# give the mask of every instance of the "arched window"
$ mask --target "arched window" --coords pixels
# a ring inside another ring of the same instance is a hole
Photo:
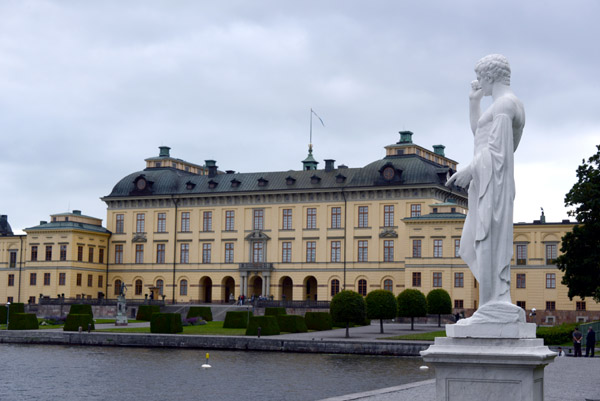
[[[185,296],[187,295],[188,291],[188,284],[187,280],[184,279],[180,281],[180,295]]]
[[[159,295],[163,295],[163,291],[164,283],[162,279],[160,279],[156,281],[156,286],[158,289]]]
[[[143,289],[142,280],[139,279],[135,281],[135,295],[141,295]]]
[[[364,279],[362,279],[358,281],[358,293],[363,296],[366,296],[367,294],[367,281]]]
[[[391,279],[387,279],[385,280],[384,281],[384,290],[388,291],[393,292],[393,281]]]
[[[338,279],[333,279],[331,282],[331,295],[332,297],[336,295],[340,291],[339,286],[340,288],[340,283]]]
[[[117,279],[116,281],[115,279],[114,290],[114,295],[119,295],[120,293],[122,283],[121,280]]]

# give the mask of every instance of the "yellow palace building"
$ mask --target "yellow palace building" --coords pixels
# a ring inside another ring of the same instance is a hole
[[[398,142],[385,147],[385,156],[361,168],[349,168],[326,159],[324,168],[319,168],[310,148],[301,170],[248,173],[219,170],[215,161],[207,159],[202,166],[171,157],[169,147],[160,147],[159,156],[146,159],[145,169],[126,175],[103,200],[107,205],[107,226],[103,228],[100,220],[76,212],[52,215],[50,221],[25,230],[26,236],[14,236],[9,229],[0,234],[0,301],[36,301],[38,296],[77,298],[115,297],[123,283],[128,287],[127,298],[144,300],[151,292],[171,303],[227,302],[240,296],[258,296],[289,301],[328,301],[344,287],[365,295],[375,289],[386,289],[398,294],[406,288],[417,288],[426,294],[434,288],[445,288],[451,295],[456,311],[470,312],[478,307],[478,285],[457,252],[468,205],[466,191],[445,186],[448,175],[457,170],[457,162],[445,156],[444,145],[435,145],[431,151],[413,143],[411,131],[402,131]],[[512,301],[528,310],[538,309],[538,322],[556,323],[568,319],[584,320],[600,316],[600,305],[590,300],[568,300],[566,287],[561,284],[562,273],[554,265],[562,236],[574,226],[571,222],[546,223],[543,217],[536,222],[514,224],[514,258],[512,266]]]

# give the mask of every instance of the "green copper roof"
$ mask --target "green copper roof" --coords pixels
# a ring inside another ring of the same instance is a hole
[[[111,234],[105,227],[95,225],[77,222],[65,221],[60,221],[58,222],[51,222],[24,229],[25,232],[31,231],[46,230],[82,230],[100,233]]]

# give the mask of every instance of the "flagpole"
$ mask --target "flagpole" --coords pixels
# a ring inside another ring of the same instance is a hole
[[[309,147],[312,147],[312,119],[313,111],[311,107],[310,112],[310,134]]]

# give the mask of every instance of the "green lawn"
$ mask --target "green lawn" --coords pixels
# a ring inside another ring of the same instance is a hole
[[[223,321],[214,321],[209,323],[208,321],[206,325],[188,326],[183,327],[183,334],[198,335],[245,335],[246,329],[231,329],[223,328]],[[95,331],[108,332],[137,333],[150,333],[150,327],[145,327],[143,328],[116,328],[97,330]]]
[[[393,340],[404,340],[427,341],[434,341],[435,337],[446,337],[446,333],[444,329],[440,331],[429,332],[423,333],[418,333],[406,335],[382,338],[380,339]]]

